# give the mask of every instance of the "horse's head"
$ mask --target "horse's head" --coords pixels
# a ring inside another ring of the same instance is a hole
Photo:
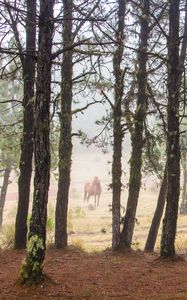
[[[92,184],[95,185],[99,185],[100,183],[100,181],[98,177],[96,176],[95,176],[93,181]]]

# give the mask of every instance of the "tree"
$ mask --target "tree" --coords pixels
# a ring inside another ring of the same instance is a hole
[[[59,118],[60,120],[60,130],[59,153],[59,173],[58,188],[56,208],[55,217],[55,246],[58,248],[64,248],[67,244],[67,215],[69,195],[70,176],[71,168],[72,144],[72,128],[71,130],[72,122],[72,89],[73,63],[72,59],[73,53],[72,49],[63,53],[63,57],[61,71],[61,110]],[[73,19],[73,0],[64,0],[63,3],[64,18],[63,23],[63,42],[64,48],[72,45],[73,39],[72,27]]]
[[[120,243],[121,247],[131,247],[133,233],[135,222],[135,218],[141,182],[142,153],[144,142],[143,138],[144,122],[146,114],[147,104],[147,72],[146,68],[148,56],[147,53],[148,42],[149,32],[149,10],[150,5],[149,0],[141,1],[141,8],[142,12],[140,18],[140,42],[138,60],[138,68],[137,81],[138,87],[137,100],[137,104],[136,111],[134,117],[134,130],[131,136],[132,152],[130,162],[130,168],[129,191],[125,216],[123,222],[123,228],[121,234]]]
[[[21,146],[20,167],[20,174],[18,184],[18,204],[16,220],[15,227],[15,238],[14,247],[17,249],[21,249],[26,247],[27,237],[27,220],[29,204],[30,190],[30,186],[32,171],[33,142],[33,124],[34,120],[33,116],[34,96],[35,70],[35,51],[36,29],[36,0],[27,0],[27,7],[26,30],[26,57],[21,56],[22,67],[23,73],[24,87],[23,104],[23,133]]]
[[[22,265],[21,274],[22,281],[27,284],[38,283],[43,280],[43,263],[45,255],[46,243],[46,227],[47,211],[48,193],[50,174],[50,152],[49,141],[50,119],[50,108],[51,86],[51,55],[53,32],[53,10],[54,0],[41,0],[40,3],[39,29],[38,50],[37,79],[36,89],[35,114],[34,137],[34,153],[35,167],[34,188],[33,205],[29,231],[27,252],[27,256],[24,264]]]
[[[166,207],[165,216],[163,221],[163,225],[161,243],[161,251],[160,253],[162,258],[173,257],[175,254],[175,240],[176,230],[178,211],[178,205],[180,189],[180,157],[179,134],[179,109],[180,87],[180,73],[179,50],[179,14],[180,0],[169,0],[169,25],[168,48],[168,79],[167,84],[168,94],[167,117],[167,171],[168,181],[166,197]]]
[[[122,164],[121,166],[122,149],[123,131],[121,122],[122,112],[122,102],[124,91],[124,83],[125,69],[122,69],[123,54],[124,48],[124,33],[125,21],[126,1],[122,0],[118,0],[118,27],[116,31],[116,38],[117,44],[116,49],[114,53],[113,60],[113,66],[115,82],[114,87],[114,105],[112,106],[113,118],[113,139],[114,137],[113,146],[112,174],[112,190],[113,194],[112,199],[112,246],[113,250],[119,249],[120,239],[120,218],[121,196],[121,184]]]
[[[154,215],[152,221],[149,231],[147,239],[145,246],[145,251],[150,252],[152,252],[154,249],[155,244],[158,233],[159,228],[161,219],[163,214],[165,203],[167,187],[167,164],[165,167],[163,178],[162,180],[156,207]]]
[[[88,10],[87,7],[91,2],[88,1],[77,6],[74,5],[73,1],[69,0],[63,0],[63,18],[62,16],[63,29],[62,38],[63,48],[57,51],[58,55],[61,51],[63,54],[61,69],[61,81],[60,85],[61,89],[60,95],[61,105],[59,116],[60,124],[59,153],[59,161],[58,165],[59,173],[58,187],[55,217],[55,246],[58,248],[63,248],[67,246],[67,216],[69,197],[69,191],[71,172],[71,167],[72,149],[73,145],[72,141],[72,137],[79,134],[72,132],[72,117],[77,113],[83,111],[91,105],[95,103],[94,101],[89,103],[83,107],[73,110],[72,111],[73,97],[73,91],[76,95],[76,89],[78,95],[87,89],[87,82],[91,75],[96,73],[92,71],[93,66],[88,61],[89,67],[85,62],[85,70],[84,67],[81,73],[80,61],[82,64],[86,61],[87,55],[92,58],[92,52],[89,48],[89,41],[87,46],[88,50],[74,49],[75,45],[81,46],[81,37],[84,45],[84,27],[86,23],[93,19],[92,15],[98,6],[99,1],[96,1]],[[78,65],[78,72],[75,71],[74,79],[73,76],[73,67]],[[76,39],[78,40],[76,45]]]
[[[160,189],[156,208],[152,221],[145,246],[145,250],[149,252],[153,251],[154,249],[155,244],[161,220],[163,213],[166,200],[167,182],[167,166],[165,166],[164,174],[163,177]],[[182,26],[183,36],[181,40],[180,61],[180,80],[182,83],[182,74],[184,70],[184,64],[186,57],[187,39],[186,35],[187,31],[187,1],[185,1],[185,11],[184,22],[184,26]],[[182,157],[186,156],[185,155],[185,148],[183,144],[183,140],[181,140],[182,145],[181,152],[183,156]],[[184,188],[186,184],[185,165],[185,161],[184,163]],[[154,97],[151,89],[148,85],[148,89],[153,98]],[[166,135],[165,131],[164,133],[164,137]],[[163,124],[164,128],[166,124]],[[184,196],[185,192],[184,191],[183,196]],[[164,122],[165,123],[165,120],[163,120]]]

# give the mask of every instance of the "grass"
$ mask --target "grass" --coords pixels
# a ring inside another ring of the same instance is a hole
[[[7,224],[3,226],[1,231],[0,234],[0,248],[13,248],[14,244],[14,236],[15,230],[15,226],[12,222],[12,224]]]
[[[112,220],[112,216],[108,206],[111,204],[111,194],[103,194],[101,198],[100,205],[93,210],[88,209],[94,202],[92,197],[88,203],[83,202],[82,195],[78,194],[77,197],[70,200],[68,216],[68,231],[69,235],[68,239],[70,244],[75,245],[89,252],[95,252],[103,250],[111,246],[112,230],[111,226]],[[133,238],[133,249],[139,249],[143,250],[145,245],[146,240],[156,204],[157,194],[153,195],[146,191],[146,195],[142,191],[139,202],[137,214],[138,224],[135,224],[135,230]],[[14,229],[14,224],[13,226],[16,211],[14,202],[9,202],[6,207],[5,220],[5,226],[3,226],[3,230],[0,234],[0,247],[12,247],[13,243]],[[178,233],[176,239],[176,250],[180,253],[187,253],[187,215],[179,215],[178,220]],[[55,214],[54,202],[50,201],[48,207],[47,232],[47,245],[53,244],[54,240]],[[161,228],[160,227],[158,239],[156,244],[155,251],[159,252]],[[126,199],[126,195],[122,195],[122,199]],[[6,223],[10,220],[11,224]],[[126,206],[124,202],[122,206]]]

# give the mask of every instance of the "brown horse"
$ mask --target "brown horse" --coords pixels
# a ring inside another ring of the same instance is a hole
[[[102,190],[100,181],[98,177],[96,176],[95,175],[93,182],[91,183],[86,183],[84,187],[84,202],[86,199],[88,203],[90,196],[92,196],[93,194],[95,201],[95,205],[99,206],[99,201]]]

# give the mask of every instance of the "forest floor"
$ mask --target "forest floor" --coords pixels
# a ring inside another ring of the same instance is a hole
[[[99,208],[94,208],[92,198],[89,203],[83,202],[83,196],[80,192],[80,188],[72,190],[68,220],[69,236],[68,240],[71,247],[65,251],[55,250],[50,246],[54,241],[54,213],[55,209],[54,190],[50,197],[50,201],[48,209],[48,237],[47,242],[48,246],[44,266],[44,271],[46,275],[46,279],[42,285],[31,287],[21,286],[17,284],[21,263],[26,255],[25,251],[8,250],[7,247],[13,246],[14,236],[14,223],[17,203],[14,192],[10,194],[5,206],[4,215],[4,228],[0,234],[0,270],[0,299],[38,300],[42,299],[77,300],[124,300],[128,299],[135,300],[143,299],[150,300],[178,300],[187,299],[187,215],[179,215],[176,242],[176,250],[178,254],[182,254],[183,259],[177,259],[173,261],[160,261],[158,257],[160,241],[161,227],[160,229],[157,243],[155,249],[158,254],[148,254],[143,252],[145,243],[155,208],[157,199],[158,189],[154,192],[142,190],[137,213],[137,220],[133,240],[133,247],[134,251],[125,253],[114,253],[108,250],[111,245],[112,230],[111,225],[112,221],[110,208],[111,200],[111,193],[103,192]]]
[[[51,248],[47,250],[44,268],[46,276],[44,283],[37,286],[27,287],[18,285],[19,271],[21,263],[25,256],[25,251],[7,250],[0,250],[0,299],[18,299],[22,300],[27,299],[39,299],[84,300],[88,299],[93,300],[108,300],[113,299],[117,300],[128,299],[134,300],[145,299],[157,300],[174,299],[187,299],[187,262],[184,257],[173,260],[167,260],[161,261],[156,254],[147,254],[141,251],[137,251],[122,253],[114,253],[109,250],[96,253],[87,253],[71,246],[69,249],[62,251]]]

